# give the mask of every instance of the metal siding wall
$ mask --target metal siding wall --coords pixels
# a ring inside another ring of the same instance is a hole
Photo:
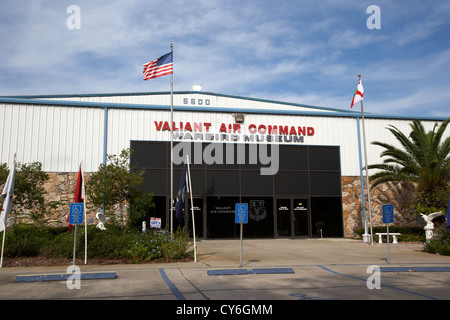
[[[14,153],[17,153],[17,162],[26,163],[38,161],[42,163],[44,171],[53,172],[76,172],[81,161],[83,161],[86,172],[96,171],[102,161],[103,123],[103,110],[91,108],[77,108],[58,106],[36,105],[2,104],[0,108],[1,121],[0,136],[1,149],[0,162],[11,165]]]
[[[410,120],[388,119],[365,119],[365,120],[367,147],[368,165],[382,163],[383,159],[379,156],[384,149],[371,143],[375,141],[379,141],[390,144],[397,147],[402,148],[401,144],[397,140],[394,136],[387,128],[389,125],[393,125],[407,136],[408,136],[411,131],[410,124],[413,122]],[[422,123],[426,131],[433,130],[436,121],[431,121],[421,120]],[[363,148],[362,126],[361,122],[361,147]],[[447,128],[445,138],[450,132],[449,128]],[[374,169],[370,173],[371,174],[375,173]],[[364,162],[364,155],[362,152],[363,160]]]
[[[50,105],[23,105],[22,104],[0,104],[0,162],[11,164],[13,153],[17,152],[18,161],[23,163],[37,161],[42,163],[45,171],[54,172],[76,172],[82,159],[87,172],[96,171],[103,158],[104,108],[54,106]],[[303,145],[329,145],[340,146],[341,162],[341,172],[343,176],[359,176],[360,172],[357,124],[358,120],[354,118],[310,116],[247,114],[240,134],[249,134],[248,125],[254,124],[313,127],[315,131],[314,136],[305,136]],[[125,148],[130,148],[130,140],[170,141],[169,131],[156,131],[155,121],[170,121],[170,111],[122,109],[110,108],[108,114],[107,154],[118,154]],[[380,155],[382,148],[372,145],[371,141],[381,141],[392,144],[398,145],[396,140],[386,128],[390,123],[406,133],[410,132],[410,120],[365,118],[369,164],[381,163]],[[213,124],[210,132],[217,133],[221,123],[230,124],[235,122],[232,114],[213,112],[184,112],[174,111],[174,120],[177,126],[179,122],[209,122]],[[422,121],[427,131],[433,128],[435,121]],[[361,158],[364,162],[364,153]],[[448,137],[450,128],[446,133]]]
[[[244,124],[245,129],[244,133],[248,133],[247,128],[249,124],[282,125],[298,127],[298,126],[313,127],[315,131],[314,136],[305,136],[303,145],[329,145],[340,146],[341,162],[341,167],[342,175],[356,176],[359,175],[359,165],[357,124],[354,118],[313,117],[301,116],[264,115],[247,115]],[[294,143],[284,143],[282,144],[297,145]]]
[[[259,124],[283,126],[297,126],[313,127],[316,133],[312,136],[305,136],[303,145],[329,145],[340,146],[341,162],[341,172],[343,176],[359,176],[360,172],[357,123],[355,118],[347,118],[273,115],[258,115],[250,114],[245,116],[245,122],[241,126],[241,134],[250,134],[247,127],[251,124],[259,125]],[[155,121],[169,121],[170,113],[166,111],[110,109],[108,120],[108,154],[119,154],[122,149],[130,147],[130,140],[141,140],[166,141],[170,140],[169,131],[156,131]],[[382,140],[389,143],[393,142],[389,132],[384,128],[393,121],[388,120],[365,119],[369,159],[369,164],[378,163],[380,152],[379,148],[369,144],[374,139]],[[217,134],[221,123],[229,124],[235,122],[232,114],[216,113],[186,112],[174,112],[174,123],[178,127],[180,121],[185,122],[212,122],[211,132]],[[393,122],[402,128],[409,128],[408,121],[397,120]],[[284,144],[295,145],[294,143],[282,143]],[[361,141],[361,149],[363,146]]]

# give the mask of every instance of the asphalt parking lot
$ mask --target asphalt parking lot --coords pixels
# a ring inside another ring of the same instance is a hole
[[[256,239],[243,241],[242,267],[240,267],[239,240],[208,240],[198,241],[197,262],[127,265],[79,265],[81,274],[98,274],[101,278],[93,279],[78,278],[67,272],[69,266],[49,267],[13,267],[0,269],[0,300],[156,300],[189,301],[238,301],[259,302],[258,307],[249,308],[248,312],[268,312],[271,301],[306,300],[450,300],[450,257],[420,252],[420,245],[390,244],[390,264],[387,263],[387,249],[385,244],[369,245],[356,240],[340,239]],[[71,279],[47,281],[16,281],[19,277],[59,275],[65,274]],[[186,308],[173,310],[182,314],[207,311],[202,309],[191,310],[184,304],[177,304]],[[230,305],[224,310],[214,310],[221,313],[232,314],[238,309],[230,310]],[[112,275],[109,279],[100,275]]]

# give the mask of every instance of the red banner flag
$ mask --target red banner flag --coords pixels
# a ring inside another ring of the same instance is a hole
[[[76,187],[74,197],[74,202],[77,203],[81,203],[84,201],[83,198],[83,190],[84,184],[83,177],[81,169],[81,164],[80,166],[77,180]],[[69,224],[69,234],[70,234],[72,226],[73,225]],[[69,215],[66,220],[68,223],[69,221]]]

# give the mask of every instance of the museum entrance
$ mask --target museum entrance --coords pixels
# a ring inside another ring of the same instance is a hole
[[[311,236],[310,220],[310,215],[308,209],[308,200],[305,198],[278,198],[276,201],[276,206],[275,208],[277,216],[277,235],[280,237]]]
[[[239,238],[239,225],[235,223],[235,203],[248,203],[248,222],[244,227],[244,237],[251,238],[343,236],[342,192],[340,166],[340,147],[334,146],[279,145],[278,153],[274,153],[271,161],[277,164],[278,170],[273,174],[262,174],[262,169],[268,167],[267,160],[257,158],[252,160],[250,144],[236,144],[202,143],[198,142],[186,149],[192,162],[190,168],[194,203],[195,229],[198,238]],[[170,164],[171,154],[170,143],[163,141],[131,141],[132,154],[130,164],[132,170],[142,175],[144,179],[141,189],[153,192],[156,201],[153,216],[161,217],[161,227],[168,229],[170,225]],[[183,220],[180,225],[174,220],[174,227],[183,226],[192,237],[192,219],[190,195],[186,194]],[[175,200],[184,163],[173,164],[173,196]],[[217,160],[219,153],[225,161],[204,162],[202,152]],[[245,156],[236,161],[239,152],[243,152]],[[206,151],[217,152],[210,156]]]

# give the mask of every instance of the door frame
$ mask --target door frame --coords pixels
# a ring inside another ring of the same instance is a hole
[[[289,200],[290,214],[290,234],[289,238],[302,238],[306,237],[311,238],[312,236],[311,219],[311,203],[310,196],[276,196],[273,201],[274,223],[274,234],[276,238],[281,238],[286,237],[278,235],[278,200],[280,199]],[[295,236],[295,228],[294,221],[295,223],[294,203],[294,199],[307,199],[307,223],[308,235],[303,235]]]

